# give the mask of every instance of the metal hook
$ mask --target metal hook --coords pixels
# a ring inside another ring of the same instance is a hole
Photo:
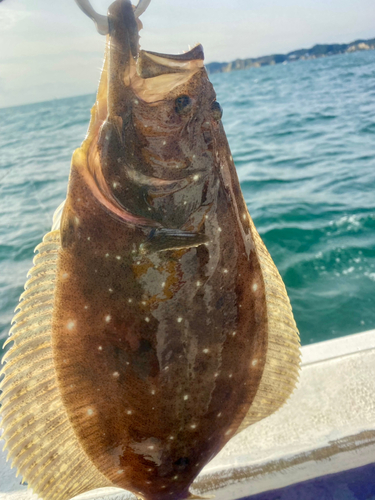
[[[93,8],[89,0],[75,0],[80,9],[89,17],[92,19],[95,24],[97,31],[102,35],[107,35],[109,32],[108,16],[98,14]],[[135,8],[134,13],[136,18],[143,14],[149,5],[152,0],[140,0]]]
[[[135,17],[138,18],[143,14],[148,7],[151,1],[152,0],[139,0],[134,12]]]

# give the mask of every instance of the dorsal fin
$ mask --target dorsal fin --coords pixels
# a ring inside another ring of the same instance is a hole
[[[13,467],[17,467],[17,475],[21,475],[35,493],[46,500],[65,500],[89,490],[112,485],[96,468],[89,460],[78,443],[63,405],[57,385],[52,355],[51,330],[57,262],[60,243],[60,231],[52,231],[45,236],[42,243],[36,247],[37,254],[34,259],[34,266],[29,273],[29,277],[17,308],[19,312],[15,315],[9,338],[6,343],[14,342],[2,360],[6,362],[1,373],[4,377],[0,385],[3,392],[0,397],[3,433],[2,437]]]
[[[258,390],[249,411],[236,432],[238,433],[258,421],[263,419],[278,410],[287,400],[293,391],[297,383],[300,363],[300,346],[299,335],[293,315],[289,299],[282,279],[273,261],[256,229],[249,214],[250,228],[256,251],[261,267],[265,287],[268,321],[268,345],[264,370]]]

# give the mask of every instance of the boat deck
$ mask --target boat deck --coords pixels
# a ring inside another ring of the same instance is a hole
[[[302,347],[302,369],[299,384],[288,403],[275,414],[245,430],[230,441],[226,447],[205,468],[194,483],[195,491],[199,494],[215,495],[216,500],[250,499],[255,500],[300,500],[342,498],[346,500],[371,499],[375,492],[375,454],[375,330]],[[5,452],[0,452],[0,500],[30,500],[35,497],[22,485],[5,459]],[[115,488],[109,488],[87,493],[78,497],[83,499],[134,500],[134,496]]]

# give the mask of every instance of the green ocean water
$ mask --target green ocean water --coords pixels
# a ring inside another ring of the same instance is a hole
[[[306,344],[375,328],[375,51],[364,52],[216,75],[211,77],[224,112],[223,120],[247,204],[254,221],[285,281],[301,335],[302,344]],[[84,138],[95,96],[90,95],[0,110],[0,341],[7,336],[12,315],[32,263],[33,250],[51,226],[52,213],[65,197],[71,154]]]

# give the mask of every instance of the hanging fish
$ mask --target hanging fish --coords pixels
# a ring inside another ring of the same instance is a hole
[[[96,22],[101,33],[108,33],[105,61],[86,139],[73,156],[66,200],[55,216],[53,228],[39,245],[10,332],[11,348],[4,357],[1,403],[3,435],[12,463],[34,491],[45,500],[64,500],[91,489],[107,486],[125,488],[144,500],[188,499],[190,486],[200,471],[236,433],[277,410],[287,400],[296,383],[299,366],[299,338],[284,284],[249,215],[221,121],[222,111],[204,67],[203,48],[199,45],[183,55],[169,55],[139,50],[140,14],[149,0],[134,9],[128,0],[116,0],[109,8],[108,16],[98,17],[87,1],[77,1]]]

